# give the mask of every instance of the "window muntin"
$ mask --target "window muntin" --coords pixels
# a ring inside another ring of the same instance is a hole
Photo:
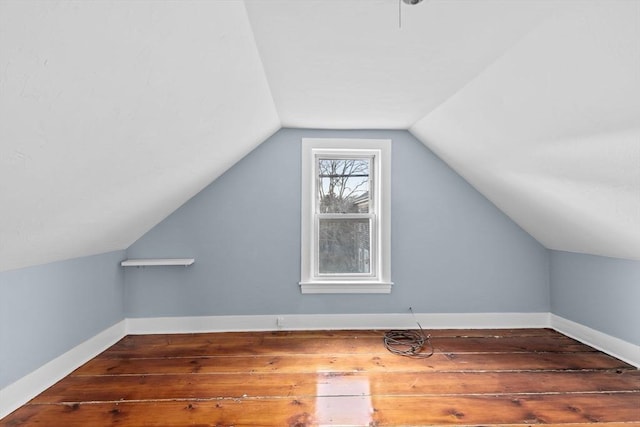
[[[389,202],[390,180],[390,140],[332,139],[303,139],[302,175],[302,275],[300,284],[304,293],[390,293],[390,206]]]

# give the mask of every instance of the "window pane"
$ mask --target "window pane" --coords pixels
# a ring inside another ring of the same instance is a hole
[[[370,273],[371,269],[370,262],[370,219],[319,219],[319,274],[349,273]]]
[[[319,213],[368,213],[370,196],[369,187],[370,159],[318,159],[318,176],[319,180],[318,191]]]

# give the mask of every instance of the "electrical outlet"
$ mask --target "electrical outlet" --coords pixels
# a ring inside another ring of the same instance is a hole
[[[284,317],[282,316],[278,316],[276,319],[276,324],[278,328],[282,328],[284,325]]]

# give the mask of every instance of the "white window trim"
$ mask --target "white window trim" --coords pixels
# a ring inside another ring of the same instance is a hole
[[[330,293],[390,293],[392,285],[390,270],[391,263],[390,258],[390,221],[391,205],[390,201],[391,179],[391,139],[366,139],[302,138],[302,145],[301,250],[301,292],[305,294]],[[316,257],[314,231],[315,178],[315,160],[318,155],[365,156],[374,156],[374,163],[372,180],[375,187],[374,198],[376,217],[375,226],[376,236],[373,251],[375,258],[372,263],[373,270],[371,277],[358,276],[351,278],[347,275],[331,277],[316,275],[314,258]]]

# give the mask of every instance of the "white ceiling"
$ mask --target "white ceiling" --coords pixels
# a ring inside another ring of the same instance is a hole
[[[408,129],[533,236],[549,248],[640,260],[640,1],[429,0],[412,7],[395,0],[247,0],[162,2],[158,1],[36,1],[0,0],[0,271],[20,267],[125,248],[282,126],[324,128],[395,128]]]
[[[395,128],[406,129],[459,90],[542,20],[550,11],[549,5],[538,1],[430,1],[416,6],[398,5],[398,0],[345,0],[338,1],[316,0],[246,0],[248,14],[280,118],[284,127],[329,128]],[[398,28],[400,11],[402,15],[402,27]]]

